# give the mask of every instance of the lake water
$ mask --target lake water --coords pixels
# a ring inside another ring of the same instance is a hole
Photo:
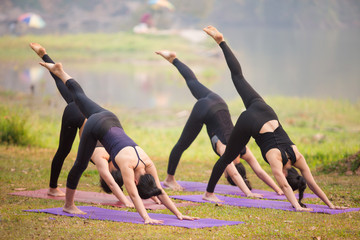
[[[360,31],[349,30],[337,31],[319,31],[315,32],[274,30],[243,30],[225,29],[223,32],[228,43],[233,49],[241,64],[245,77],[263,97],[276,95],[319,98],[345,99],[354,102],[360,100]],[[77,68],[67,61],[66,66],[68,72],[77,79],[90,97],[102,104],[114,104],[132,108],[147,109],[155,107],[168,107],[174,104],[191,103],[195,102],[181,77],[174,67],[165,62],[153,62],[129,65],[125,72],[117,71],[94,71],[91,66],[87,68]],[[38,66],[36,61],[19,66],[13,66],[2,62],[0,68],[0,87],[5,90],[18,91],[39,96],[51,97],[57,101],[63,101],[58,93],[53,81],[48,73]],[[214,50],[210,54],[217,55],[217,59],[196,63],[191,62],[191,67],[198,76],[200,81],[204,82],[201,76],[206,76],[210,71],[211,79],[205,81],[206,86],[219,94],[227,101],[239,97],[233,86],[228,69],[219,49],[214,44]],[[208,53],[204,53],[204,59],[210,58]]]

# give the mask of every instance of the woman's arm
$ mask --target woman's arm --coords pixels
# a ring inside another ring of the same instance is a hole
[[[108,160],[109,156],[105,149],[101,147],[97,147],[94,152],[92,156],[92,159],[99,173],[100,177],[104,180],[111,190],[114,195],[127,207],[134,207],[134,204],[130,201],[128,199],[123,192],[120,187],[116,182],[111,174],[109,170]]]
[[[249,189],[241,176],[237,170],[235,166],[235,162],[240,162],[239,157],[235,157],[237,158],[231,162],[225,169],[224,174],[230,176],[233,181],[247,197],[256,197],[261,198],[264,196],[261,194],[252,193],[250,189]],[[217,151],[221,157],[223,155],[226,149],[226,145],[224,145],[219,139],[216,145]],[[246,154],[247,152],[248,154],[249,150],[246,146]]]
[[[152,161],[151,163],[146,165],[146,173],[151,174],[154,178],[157,186],[162,192],[161,194],[157,196],[162,203],[180,220],[193,220],[198,219],[200,218],[182,215],[182,214],[177,208],[173,202],[168,196],[166,192],[162,189],[159,178],[158,177],[157,171]]]
[[[226,167],[225,171],[227,172],[228,176],[230,176],[233,181],[247,197],[251,197],[262,198],[263,196],[262,194],[252,193],[250,189],[248,188],[243,179],[239,173],[234,165],[234,163],[232,162]]]
[[[276,157],[277,153],[273,151],[280,151],[277,149],[270,149],[266,155],[266,157],[268,160],[275,178],[285,195],[288,200],[297,211],[311,211],[314,209],[308,208],[304,208],[300,206],[291,187],[288,183],[284,174],[282,170],[283,169],[282,160]],[[274,156],[269,156],[272,155]]]
[[[246,147],[246,153],[240,157],[243,159],[247,162],[258,177],[265,183],[275,191],[278,195],[282,195],[284,194],[283,192],[277,185],[271,177],[264,171],[255,157],[248,147]]]
[[[135,179],[134,172],[132,168],[128,166],[126,166],[126,161],[122,161],[120,165],[120,169],[122,174],[125,187],[130,197],[133,202],[136,209],[140,215],[144,220],[145,224],[149,223],[152,224],[160,224],[164,222],[161,220],[155,220],[150,218],[146,210],[142,200],[139,195],[136,187],[134,179]],[[117,164],[119,165],[118,161]]]
[[[146,165],[146,173],[151,174],[154,178],[157,186],[162,192],[161,194],[157,196],[162,203],[175,215],[176,215],[178,219],[182,219],[182,215],[180,211],[177,209],[175,205],[162,188],[159,180],[155,166],[152,161],[151,163]]]
[[[301,157],[297,158],[297,159],[294,165],[296,167],[300,170],[302,175],[305,179],[309,187],[324,203],[332,209],[346,209],[346,207],[336,206],[333,205],[330,201],[326,195],[322,190],[317,184],[305,160],[305,159],[301,154]]]

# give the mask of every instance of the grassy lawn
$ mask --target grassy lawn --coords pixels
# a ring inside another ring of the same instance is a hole
[[[179,210],[183,213],[204,218],[244,221],[246,224],[192,230],[166,226],[154,226],[92,220],[22,212],[26,209],[61,207],[64,203],[60,201],[13,196],[8,194],[21,189],[32,190],[48,187],[51,161],[56,150],[61,112],[48,109],[45,104],[36,110],[25,104],[30,101],[28,97],[14,94],[1,94],[2,105],[8,119],[14,115],[21,119],[25,117],[29,137],[34,145],[17,146],[4,144],[0,145],[0,153],[1,205],[0,210],[2,239],[138,239],[210,239],[237,239],[241,238],[256,239],[270,239],[279,238],[306,239],[320,237],[324,239],[356,239],[360,237],[360,212],[356,212],[334,215],[291,212],[277,210],[220,206],[208,203],[197,206],[183,207]],[[316,170],[324,164],[331,164],[359,149],[359,129],[358,106],[337,101],[304,99],[270,98],[269,103],[284,106],[279,114],[285,127],[306,156],[318,183],[334,203],[351,207],[360,207],[360,175],[324,174]],[[120,116],[124,116],[121,120],[128,134],[146,150],[155,163],[161,180],[165,179],[168,156],[181,131],[186,118],[175,117],[177,111],[192,107],[186,106],[166,110],[138,111],[114,107],[110,109]],[[184,153],[177,171],[177,180],[199,181],[206,182],[217,157],[212,151],[204,128],[200,135],[188,150]],[[94,166],[90,164],[80,180],[78,190],[100,192],[98,173]],[[65,162],[58,182],[65,186],[66,178],[76,156],[78,138],[72,151]],[[269,190],[254,174],[246,164],[253,188]],[[249,145],[265,170],[270,172],[253,141]],[[230,109],[234,109],[234,119],[241,103],[235,101],[229,103]],[[313,136],[320,132],[326,136],[322,141],[313,140]],[[305,203],[322,204],[318,199],[306,199]],[[324,104],[333,106],[319,112],[317,106]],[[169,195],[188,194],[179,192],[167,191]],[[168,210],[158,210],[153,212],[171,214]],[[342,114],[336,115],[337,110],[346,108]],[[226,180],[222,178],[219,183],[225,184]],[[331,120],[327,120],[328,116],[332,116]],[[312,192],[307,188],[306,193]]]
[[[104,61],[124,62],[144,60],[159,60],[159,57],[153,53],[157,50],[161,50],[165,46],[169,49],[174,49],[182,53],[182,57],[189,60],[194,59],[198,60],[202,58],[197,55],[201,49],[215,46],[209,44],[210,39],[204,43],[200,44],[191,44],[186,40],[174,34],[163,35],[139,34],[135,34],[131,32],[118,32],[120,33],[106,34],[92,33],[84,34],[62,35],[57,36],[51,35],[26,35],[18,37],[6,36],[0,38],[0,60],[16,62],[26,61],[30,59],[34,61],[34,54],[28,46],[29,42],[35,42],[42,45],[57,59],[66,62],[70,61],[87,62],[95,58]]]

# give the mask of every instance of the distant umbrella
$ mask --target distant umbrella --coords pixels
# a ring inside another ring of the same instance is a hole
[[[29,27],[38,28],[43,28],[46,24],[44,20],[39,15],[32,13],[27,13],[20,15],[18,18],[18,22],[22,22],[27,24]]]
[[[152,6],[152,8],[156,9],[165,8],[172,11],[174,10],[174,5],[167,0],[148,0],[148,4]]]
[[[23,70],[23,71],[20,76],[21,80],[29,84],[34,84],[38,82],[42,79],[43,76],[45,71],[43,67],[39,66],[33,66],[35,67],[31,67],[28,69]]]

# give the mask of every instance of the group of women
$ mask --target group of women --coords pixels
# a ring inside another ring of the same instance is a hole
[[[334,206],[316,183],[304,158],[295,145],[290,139],[281,125],[275,112],[249,84],[244,78],[240,64],[224,40],[223,36],[213,25],[202,29],[215,40],[222,50],[231,73],[231,77],[235,87],[244,103],[246,110],[242,112],[234,127],[226,103],[221,97],[207,88],[198,81],[192,70],[179,60],[174,52],[164,50],[156,52],[176,67],[185,80],[192,94],[197,100],[187,121],[180,138],[170,153],[166,179],[163,184],[175,190],[182,190],[181,186],[176,182],[174,175],[182,153],[191,145],[205,124],[214,152],[221,156],[214,166],[203,199],[217,202],[221,201],[214,194],[215,187],[223,172],[231,183],[236,185],[249,197],[262,197],[262,195],[251,192],[251,187],[247,179],[240,175],[236,167],[243,168],[239,158],[244,159],[260,179],[280,195],[284,194],[295,209],[299,211],[312,211],[297,201],[291,186],[292,167],[298,168],[310,189],[331,209],[343,209],[343,207]],[[52,161],[50,181],[48,194],[55,196],[65,196],[65,204],[62,211],[77,214],[86,214],[74,205],[74,195],[81,176],[87,167],[90,161],[96,166],[99,172],[103,189],[107,192],[112,192],[126,207],[135,207],[145,223],[159,224],[163,221],[150,218],[146,211],[142,199],[152,198],[155,202],[163,204],[181,220],[193,220],[198,218],[184,215],[180,212],[161,186],[155,165],[145,151],[132,140],[125,132],[118,118],[113,113],[99,105],[87,97],[80,85],[64,70],[61,63],[54,63],[41,45],[32,42],[30,46],[43,61],[41,65],[49,70],[55,81],[57,87],[67,104],[63,115],[58,149]],[[57,182],[64,160],[69,153],[78,129],[79,129],[80,140],[76,160],[67,177],[66,194],[57,187]],[[250,150],[246,145],[252,136],[260,148],[264,159],[270,166],[278,186],[273,180],[262,168]],[[124,184],[131,201],[126,197],[120,188]]]

